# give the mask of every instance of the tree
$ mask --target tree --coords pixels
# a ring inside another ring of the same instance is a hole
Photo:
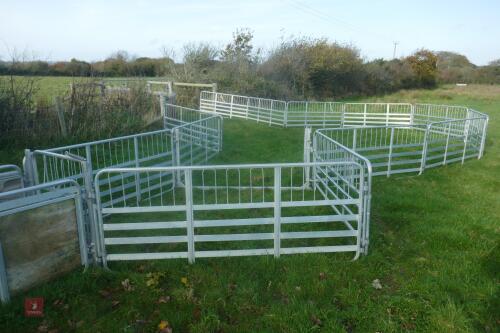
[[[352,47],[330,42],[325,39],[318,39],[298,38],[284,41],[275,49],[271,53],[268,58],[261,66],[263,72],[268,78],[288,85],[295,93],[304,97],[313,96],[323,98],[327,97],[351,95],[360,93],[364,76],[363,62],[359,55],[358,50]]]
[[[422,49],[417,51],[410,56],[405,59],[410,65],[415,76],[418,87],[428,88],[436,87],[437,79],[437,56],[431,51],[424,49]]]
[[[307,51],[309,60],[308,73],[310,83],[315,95],[321,98],[332,96],[344,96],[352,94],[360,93],[363,76],[363,63],[358,50],[352,47],[340,45],[336,43],[330,43],[326,40],[317,40]]]
[[[105,76],[110,76],[114,77],[121,76],[127,76],[129,71],[128,68],[128,62],[130,58],[129,54],[125,51],[117,51],[109,57],[103,62],[103,71]]]
[[[465,56],[457,53],[445,51],[436,52],[437,58],[438,81],[448,83],[465,82],[473,82],[474,79],[476,66],[469,61]]]
[[[488,66],[500,66],[500,58],[495,60],[494,60],[490,62],[489,62]]]
[[[232,42],[226,45],[225,49],[221,52],[222,60],[228,62],[245,62],[252,63],[257,61],[257,55],[253,53],[253,47],[252,42],[253,36],[253,32],[246,28],[238,29],[233,34],[233,38]]]

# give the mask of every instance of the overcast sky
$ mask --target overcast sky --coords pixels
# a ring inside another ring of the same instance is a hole
[[[189,42],[208,41],[222,47],[231,39],[232,32],[237,28],[248,27],[254,32],[254,44],[259,47],[269,48],[277,44],[282,36],[326,37],[331,40],[355,45],[367,59],[380,58],[392,58],[394,41],[398,41],[397,56],[407,55],[417,49],[423,47],[433,50],[447,50],[465,54],[474,64],[483,65],[496,58],[500,58],[500,0],[420,0],[416,1],[394,0],[310,0],[255,0],[249,1],[227,0],[85,0],[78,1],[64,0],[0,0],[0,58],[9,58],[7,50],[25,51],[45,60],[68,60],[73,57],[89,61],[103,59],[118,50],[125,50],[134,55],[154,57],[161,56],[161,47],[166,46],[179,52],[183,44]]]

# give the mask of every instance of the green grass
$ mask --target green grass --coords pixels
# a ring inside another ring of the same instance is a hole
[[[56,76],[35,76],[31,77],[28,77],[34,80],[36,88],[35,95],[35,99],[46,99],[47,101],[52,102],[53,98],[57,96],[63,95],[70,92],[70,83],[77,83],[97,81],[101,80],[102,78],[74,77]],[[115,80],[126,79],[128,78],[104,78],[104,80]],[[156,80],[160,81],[164,80],[164,78],[153,78]],[[0,79],[8,77],[6,76],[0,76]],[[17,78],[23,78],[22,76]],[[149,78],[143,78],[146,80]]]
[[[470,86],[466,88],[446,87],[430,91],[410,90],[370,100],[421,102],[466,105],[491,115],[484,159],[428,170],[420,176],[375,177],[373,185],[370,254],[352,263],[350,254],[316,254],[283,256],[278,260],[266,257],[198,259],[193,266],[183,260],[176,260],[111,264],[112,273],[95,268],[83,273],[80,269],[14,298],[10,304],[0,308],[0,325],[2,332],[18,331],[25,332],[35,331],[41,325],[64,332],[75,330],[85,332],[155,332],[161,320],[167,320],[174,332],[388,332],[402,331],[443,332],[497,331],[500,323],[499,255],[500,223],[500,86]],[[217,159],[218,163],[275,162],[301,161],[304,130],[270,128],[265,125],[242,121],[225,121],[224,151]],[[46,318],[23,318],[23,303],[24,296],[41,296],[46,298]],[[134,289],[127,292],[120,283],[128,278]],[[371,287],[373,279],[380,279],[382,290]],[[167,303],[159,302],[160,297],[171,297]],[[150,277],[147,273],[161,273]]]

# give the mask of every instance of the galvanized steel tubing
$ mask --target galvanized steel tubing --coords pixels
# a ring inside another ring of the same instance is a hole
[[[209,257],[255,255],[274,255],[315,252],[352,252],[355,258],[366,252],[367,222],[365,212],[366,179],[365,168],[355,161],[337,162],[197,166],[188,167],[105,169],[98,172],[95,180],[99,211],[102,257],[104,261],[179,258],[186,258],[192,263],[196,258]],[[131,188],[136,173],[148,180],[148,191],[140,201],[129,200],[122,194],[119,201],[109,198],[110,188]],[[174,188],[165,185],[176,172],[180,175],[179,184]],[[114,202],[104,209],[100,201]],[[315,173],[310,179],[307,175],[312,166]],[[127,214],[126,222],[120,217]],[[119,179],[114,182],[107,179]]]
[[[285,127],[320,127],[325,129],[318,131],[345,146],[369,158],[373,165],[375,175],[418,171],[422,172],[427,168],[459,161],[474,157],[480,158],[483,154],[488,118],[486,114],[461,106],[397,103],[359,103],[280,101],[202,91],[200,98],[200,110],[228,117],[243,118]]]

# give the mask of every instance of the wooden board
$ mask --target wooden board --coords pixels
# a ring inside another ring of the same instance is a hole
[[[0,240],[2,244],[6,266],[8,283],[11,294],[28,289],[71,270],[81,265],[77,228],[76,210],[74,198],[64,201],[2,217],[0,217]]]

